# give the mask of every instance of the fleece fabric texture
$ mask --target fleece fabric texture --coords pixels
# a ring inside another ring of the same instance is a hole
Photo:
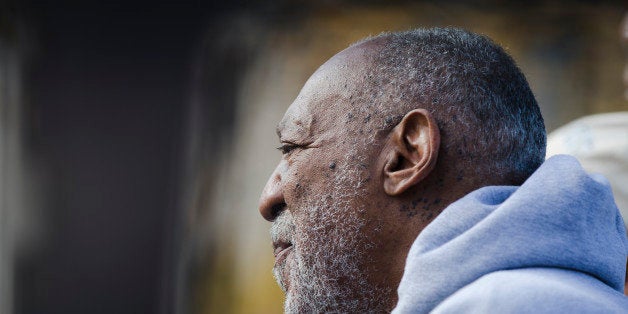
[[[449,206],[430,224],[423,230],[411,247],[398,291],[399,300],[394,313],[628,313],[628,298],[623,295],[624,280],[628,245],[623,221],[615,204],[609,185],[603,177],[587,174],[572,156],[558,155],[549,159],[521,186],[492,186],[478,189]]]

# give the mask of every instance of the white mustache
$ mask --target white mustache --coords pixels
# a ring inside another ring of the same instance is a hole
[[[292,239],[294,234],[295,226],[293,221],[292,216],[287,210],[284,210],[275,220],[272,224],[270,231],[271,239],[273,243],[283,242],[293,244]]]

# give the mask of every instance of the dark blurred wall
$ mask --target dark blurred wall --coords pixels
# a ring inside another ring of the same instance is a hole
[[[172,285],[171,258],[174,248],[172,239],[177,227],[176,213],[183,120],[187,112],[189,80],[193,50],[211,7],[198,1],[181,4],[173,2],[75,1],[40,1],[21,5],[30,26],[34,31],[37,48],[27,81],[31,130],[28,145],[45,170],[45,202],[40,212],[44,217],[46,234],[38,248],[19,257],[15,274],[15,313],[171,313],[174,303],[168,287]]]

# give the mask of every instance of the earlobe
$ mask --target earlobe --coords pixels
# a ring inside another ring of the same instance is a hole
[[[417,184],[425,178],[434,168],[436,164],[440,142],[440,135],[438,127],[435,120],[427,110],[423,109],[416,109],[407,113],[402,120],[393,130],[387,146],[386,161],[383,169],[384,175],[384,189],[387,194],[393,196],[401,194]]]

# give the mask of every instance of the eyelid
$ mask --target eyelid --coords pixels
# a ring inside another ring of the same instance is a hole
[[[287,154],[291,152],[293,150],[297,148],[303,147],[304,146],[297,144],[288,142],[284,142],[280,144],[282,145],[276,148],[282,152],[282,154]]]
[[[284,140],[280,139],[280,146],[276,148],[282,152],[283,155],[288,154],[295,149],[307,149],[311,148],[318,147],[315,142],[311,142],[309,141],[296,143],[288,140]]]

